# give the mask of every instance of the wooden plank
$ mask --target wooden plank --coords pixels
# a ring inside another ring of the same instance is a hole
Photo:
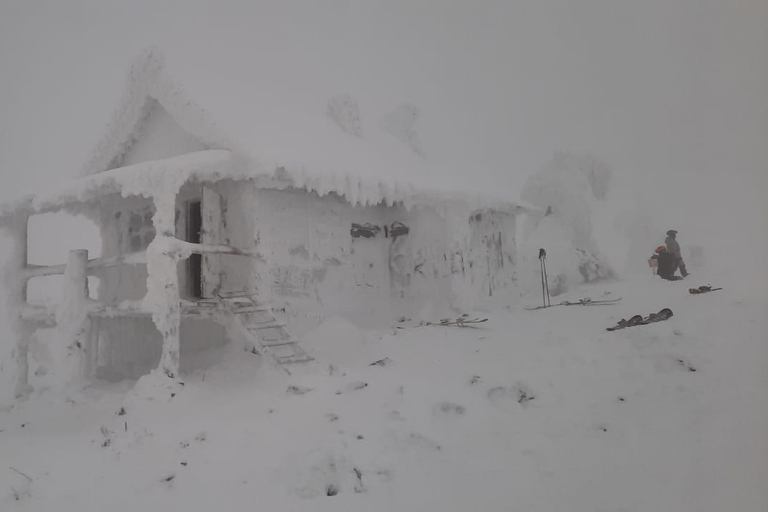
[[[222,199],[219,193],[209,186],[202,185],[202,218],[201,241],[202,245],[215,245],[222,243],[223,222]],[[203,256],[202,269],[202,288],[204,296],[215,296],[221,288],[222,254],[207,254]]]
[[[30,279],[34,277],[56,275],[63,275],[65,270],[66,264],[61,264],[59,265],[48,266],[34,265],[27,265],[22,271],[22,275],[24,279]]]

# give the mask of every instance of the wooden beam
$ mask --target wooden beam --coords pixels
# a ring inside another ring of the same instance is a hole
[[[142,301],[125,301],[114,306],[107,305],[100,302],[94,301],[87,308],[88,314],[101,317],[108,317],[141,316],[151,315],[152,311],[143,307]]]
[[[27,265],[22,271],[22,276],[26,281],[34,277],[56,275],[63,275],[66,265],[62,264],[58,265],[49,266],[35,265]]]
[[[254,253],[234,247],[225,245],[209,244],[197,244],[175,239],[175,243],[177,243],[179,248],[196,254],[224,254],[246,256],[254,256]]]
[[[147,259],[145,251],[141,251],[107,258],[97,258],[89,260],[87,264],[87,269],[94,269],[111,267],[123,265],[135,265],[146,264]]]
[[[21,307],[19,311],[19,318],[24,321],[41,323],[50,326],[52,326],[56,324],[54,311],[48,307],[26,304]]]
[[[90,270],[125,265],[135,265],[146,264],[146,252],[142,251],[108,258],[95,258],[88,261],[85,267]],[[55,275],[63,275],[65,270],[66,264],[48,266],[38,265],[27,265],[22,272],[22,277],[27,280],[35,277]]]

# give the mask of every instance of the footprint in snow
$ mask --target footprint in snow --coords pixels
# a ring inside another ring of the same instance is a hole
[[[391,431],[384,434],[384,439],[389,448],[393,451],[409,456],[420,457],[426,454],[438,452],[442,451],[442,446],[430,438],[417,432],[403,433],[401,432]]]
[[[341,389],[336,392],[335,395],[340,395],[349,392],[360,390],[365,388],[369,385],[365,382],[361,381],[357,381],[348,384]]]
[[[520,382],[512,386],[508,387],[499,386],[492,388],[488,391],[488,397],[491,403],[497,406],[506,407],[510,407],[515,403],[524,406],[528,405],[531,401],[536,399],[535,393],[528,387]]]
[[[440,402],[435,404],[433,408],[433,414],[437,416],[446,417],[452,417],[461,416],[466,413],[466,408],[462,405],[450,402]]]
[[[292,385],[287,388],[287,392],[290,394],[299,395],[303,395],[313,390],[313,388]]]
[[[298,496],[307,499],[325,497],[332,497],[351,491],[357,493],[365,492],[365,486],[363,485],[364,473],[360,468],[354,465],[343,456],[328,452],[315,455],[315,459],[307,471],[305,464],[296,472],[300,477],[300,483],[295,487],[295,491]]]
[[[430,451],[442,451],[442,446],[425,436],[421,434],[417,433],[410,433],[406,439],[406,443],[409,447],[426,449]]]

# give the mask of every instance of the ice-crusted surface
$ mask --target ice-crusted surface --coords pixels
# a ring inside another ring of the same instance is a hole
[[[574,284],[613,276],[613,270],[599,251],[593,232],[592,214],[596,201],[604,200],[610,189],[612,172],[606,164],[588,155],[565,153],[558,153],[549,164],[530,177],[522,191],[522,198],[545,212],[544,217],[534,216],[527,219],[522,247],[523,259],[532,269],[539,265],[537,258],[539,248],[545,248],[550,256],[548,260],[548,268],[551,290],[555,295],[563,293]]]
[[[53,211],[67,204],[88,203],[110,194],[119,194],[125,197],[132,196],[157,197],[167,194],[173,197],[184,182],[205,171],[224,173],[224,169],[232,163],[231,151],[224,150],[210,150],[183,155],[178,157],[141,163],[126,167],[112,170],[74,180],[61,189],[43,192],[34,197],[30,205],[36,212]],[[236,172],[232,170],[229,174],[235,176]]]
[[[177,265],[183,259],[188,258],[191,253],[188,247],[164,233],[158,227],[158,234],[147,248],[147,292],[143,302],[144,308],[152,311],[152,319],[163,338],[163,349],[159,369],[170,378],[177,376],[179,368],[181,307],[179,301]],[[157,210],[162,217],[170,213],[171,219],[171,226],[173,221],[173,207],[169,211],[158,206]],[[156,222],[156,226],[165,225],[164,221]]]
[[[66,207],[78,209],[78,205],[96,201],[109,194],[127,196],[159,197],[165,195],[171,200],[183,184],[189,181],[212,182],[223,180],[255,180],[260,187],[281,189],[291,187],[317,193],[320,197],[334,192],[353,205],[367,205],[403,203],[407,208],[419,205],[436,206],[446,201],[459,201],[471,207],[521,211],[528,208],[503,199],[480,194],[449,192],[420,187],[413,183],[403,183],[392,180],[368,178],[330,171],[312,172],[303,166],[288,167],[277,162],[267,162],[225,150],[207,150],[165,159],[145,162],[103,172],[73,180],[60,189],[44,191],[0,206],[0,216],[9,217],[26,210],[38,213],[57,210]]]
[[[543,209],[552,208],[552,214],[562,222],[578,247],[585,247],[593,244],[592,233],[591,206],[597,200],[604,199],[609,190],[612,174],[609,167],[605,164],[588,155],[565,153],[557,153],[550,163],[529,178],[524,187],[521,196],[523,200]]]

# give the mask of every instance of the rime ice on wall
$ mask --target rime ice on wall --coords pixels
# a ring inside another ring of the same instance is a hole
[[[86,267],[89,252],[85,250],[76,250],[70,252],[64,275],[64,296],[57,306],[55,313],[58,341],[66,346],[70,357],[67,366],[70,366],[66,371],[70,378],[74,379],[83,374],[85,363],[86,340],[90,327],[88,308],[90,304]]]
[[[593,233],[591,217],[595,201],[604,199],[610,188],[612,173],[605,164],[589,156],[558,153],[548,165],[528,179],[521,195],[523,200],[550,213],[549,215],[529,218],[525,227],[523,254],[530,270],[537,264],[538,248],[543,247],[548,251],[548,273],[553,281],[555,294],[562,293],[572,284],[613,276],[613,271],[600,254]]]
[[[473,210],[461,203],[449,203],[438,209],[426,206],[405,209],[402,205],[369,207],[353,206],[332,194],[321,197],[301,190],[274,190],[239,187],[236,195],[231,195],[226,214],[227,237],[232,244],[258,254],[260,259],[250,264],[251,282],[262,300],[269,301],[279,312],[285,312],[293,333],[300,334],[326,317],[341,316],[362,325],[387,325],[400,316],[413,315],[430,303],[442,310],[452,307],[466,310],[506,305],[515,297],[515,216],[490,210],[473,216]],[[225,289],[243,282],[250,269],[229,267],[225,271]],[[366,234],[353,235],[353,224]],[[240,223],[235,233],[229,226]],[[248,240],[248,228],[255,230]]]
[[[452,248],[450,256],[450,270],[452,278],[452,301],[458,309],[467,310],[476,308],[485,310],[509,305],[515,301],[519,294],[516,288],[517,281],[516,256],[516,217],[512,214],[491,209],[471,210],[455,204],[448,215],[451,232]]]
[[[328,104],[327,114],[335,124],[345,132],[351,135],[358,137],[362,136],[362,130],[358,102],[348,94],[333,97]]]
[[[62,210],[86,213],[100,224],[104,244],[102,256],[108,259],[146,250],[146,265],[138,258],[116,258],[121,266],[100,268],[100,314],[125,307],[129,314],[150,315],[163,340],[159,370],[174,377],[180,369],[181,306],[179,299],[186,276],[178,263],[203,246],[180,241],[179,204],[181,187],[203,189],[203,207],[204,281],[224,290],[248,289],[284,311],[299,330],[335,313],[365,323],[387,321],[432,302],[468,309],[506,303],[514,286],[515,215],[523,209],[502,199],[436,192],[425,178],[425,190],[375,173],[352,174],[305,168],[293,162],[251,158],[217,133],[205,114],[165,73],[163,59],[151,50],[132,67],[126,93],[94,155],[83,170],[84,177],[60,190],[29,197],[10,205],[0,205],[0,221],[9,221],[16,212],[35,213]],[[380,127],[423,157],[414,124],[420,114],[414,105],[402,105],[381,120]],[[67,340],[77,342],[89,302],[78,293],[58,308],[56,317]],[[329,102],[329,116],[345,131],[360,138],[362,134],[358,104],[346,94]],[[138,321],[132,332],[119,325],[120,337],[156,337],[145,321]],[[26,376],[26,335],[19,326],[17,356],[20,371]],[[13,282],[8,311],[16,314],[25,300]],[[129,355],[135,361],[153,361],[155,347],[147,345]],[[70,280],[80,282],[86,272],[82,269]],[[19,251],[17,261],[20,271],[26,256]],[[370,235],[355,236],[356,225]],[[24,390],[27,381],[20,377],[18,389]],[[121,340],[111,339],[109,351]]]

